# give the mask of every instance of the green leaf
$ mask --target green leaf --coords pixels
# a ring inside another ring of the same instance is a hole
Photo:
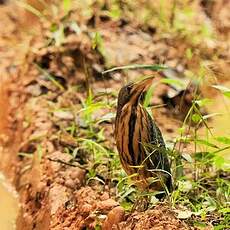
[[[224,95],[225,96],[229,98],[230,98],[230,90],[229,92],[225,92],[223,93]]]
[[[182,157],[187,161],[190,163],[193,163],[193,160],[190,154],[186,153],[182,153]]]
[[[120,198],[123,200],[123,199],[127,197],[132,193],[136,191],[135,188],[131,187],[127,189]]]
[[[193,55],[191,48],[187,48],[186,50],[186,54],[185,52],[187,58],[190,60],[192,59]]]
[[[25,157],[29,158],[33,158],[34,155],[31,153],[22,152],[18,152],[18,154],[16,155]]]
[[[220,113],[210,113],[212,114],[205,115],[204,114],[202,118],[204,119],[202,120],[206,120],[212,117],[217,116],[222,114]]]
[[[227,213],[230,213],[230,208],[226,207],[227,208],[223,208],[218,211],[225,214]]]
[[[43,155],[43,152],[41,144],[40,143],[37,147],[37,152],[38,162],[42,162],[41,161]]]
[[[52,32],[52,33],[58,30],[58,25],[56,23],[52,23],[50,27],[50,32]]]
[[[223,230],[227,229],[226,226],[227,225],[221,225],[223,224],[215,226],[214,225],[214,230]]]
[[[81,29],[78,24],[74,21],[70,23],[70,29],[76,33],[76,34],[80,34],[81,33]]]
[[[120,202],[120,205],[127,211],[131,211],[133,206],[133,203],[131,202],[124,201]]]
[[[106,155],[107,154],[107,150],[101,145],[100,144],[95,142],[95,141],[89,139],[81,138],[76,139],[80,142],[82,142],[82,145],[84,145],[91,149],[92,149],[92,148],[97,150],[102,153]]]
[[[203,159],[207,160],[210,160],[214,158],[215,156],[215,154],[214,153],[204,152],[196,152],[194,155],[195,160],[200,161],[205,160]]]
[[[230,138],[222,136],[218,136],[220,137],[215,138],[218,142],[226,144],[230,144]]]
[[[208,226],[203,222],[197,221],[196,221],[194,222],[194,226],[201,228],[204,228]]]
[[[212,87],[217,89],[223,92],[230,92],[230,89],[224,86],[220,85],[213,85]]]
[[[96,230],[101,230],[102,229],[100,225],[98,224],[96,224],[95,229]]]
[[[103,40],[101,34],[99,32],[95,32],[95,33],[92,40],[92,48],[94,49],[101,46],[103,42]]]
[[[68,13],[71,9],[71,5],[72,1],[70,0],[63,0],[63,8],[66,14],[68,14]]]
[[[129,65],[117,67],[112,68],[102,72],[102,74],[104,74],[115,71],[120,70],[135,69],[147,69],[155,71],[161,70],[168,69],[168,67],[163,65],[151,65],[139,64],[135,64],[133,65]]]
[[[183,134],[184,134],[186,129],[185,128],[183,125],[182,127],[178,129],[178,133]]]
[[[86,183],[87,184],[89,184],[90,181],[95,180],[99,182],[104,185],[105,183],[103,180],[97,177],[92,177],[88,179]]]
[[[64,43],[65,39],[64,29],[64,25],[62,24],[60,24],[57,30],[52,33],[52,38],[54,39],[55,43],[56,46],[60,46]]]
[[[192,115],[192,121],[196,123],[200,122],[201,118],[199,114],[196,113]]]
[[[105,140],[104,133],[104,128],[101,128],[101,129],[97,134],[98,141],[102,141]]]
[[[148,91],[147,91],[144,102],[144,107],[146,107],[150,104],[150,100],[151,100],[153,94],[154,88],[152,85]]]
[[[112,19],[117,20],[121,17],[121,13],[122,13],[120,9],[117,5],[112,5],[111,9],[108,13],[108,14]]]
[[[202,99],[193,101],[201,107],[205,106],[211,103],[212,103],[212,99],[206,98]]]
[[[214,162],[217,168],[222,169],[225,163],[225,159],[224,158],[220,156],[216,156],[214,159]]]
[[[194,140],[196,143],[204,145],[215,148],[219,149],[219,147],[218,146],[214,144],[209,142],[209,141],[201,139],[198,139]]]
[[[102,55],[103,56],[105,57],[106,56],[106,52],[105,51],[103,39],[100,33],[98,32],[94,33],[94,35],[92,41],[92,47],[93,49],[97,49]]]
[[[230,89],[227,87],[220,85],[213,85],[212,87],[217,89],[221,91],[225,96],[230,98]]]
[[[111,112],[109,113],[107,113],[100,118],[98,122],[99,123],[105,122],[106,121],[111,122],[116,116],[116,114]]]
[[[38,70],[48,78],[54,85],[62,91],[66,90],[65,89],[59,82],[55,80],[54,76],[52,76],[49,72],[42,68],[37,64],[35,64]]]
[[[178,181],[178,187],[179,191],[184,192],[188,192],[192,190],[193,188],[192,182],[187,180],[188,181],[180,180],[182,181]]]
[[[177,85],[175,86],[185,87],[185,85],[182,81],[175,79],[168,79],[164,78],[160,80],[160,82],[174,86]]]

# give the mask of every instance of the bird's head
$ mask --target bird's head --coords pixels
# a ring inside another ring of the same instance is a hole
[[[144,94],[145,94],[152,84],[154,77],[150,77],[143,80],[139,81],[135,83],[130,83],[121,88],[121,89],[118,96],[118,110],[121,110],[125,104],[129,103],[131,105],[138,105],[139,101],[144,98]]]

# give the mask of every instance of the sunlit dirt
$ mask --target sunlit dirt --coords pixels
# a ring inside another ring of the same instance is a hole
[[[7,182],[3,174],[0,173],[0,229],[8,230],[12,230],[17,228],[16,227],[15,224],[19,206],[18,203],[17,195],[15,191],[11,185]]]

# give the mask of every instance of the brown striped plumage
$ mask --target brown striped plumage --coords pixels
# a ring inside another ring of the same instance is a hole
[[[172,187],[171,174],[169,163],[163,138],[159,129],[147,111],[141,104],[143,98],[145,93],[152,84],[153,78],[149,78],[137,83],[131,83],[123,87],[119,92],[117,110],[115,125],[115,137],[118,150],[122,166],[128,175],[137,174],[135,178],[137,185],[143,189],[149,188],[158,191],[171,191]],[[158,197],[162,197],[160,194]]]

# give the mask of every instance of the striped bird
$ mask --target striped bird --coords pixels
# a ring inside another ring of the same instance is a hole
[[[118,97],[117,111],[115,123],[115,135],[116,143],[120,158],[121,164],[128,175],[136,175],[134,178],[138,187],[139,187],[143,190],[150,189],[159,192],[156,198],[161,198],[165,195],[166,191],[170,192],[172,189],[171,173],[165,145],[161,132],[145,108],[140,104],[142,103],[146,92],[152,84],[153,76],[136,83],[130,83],[121,88]]]

